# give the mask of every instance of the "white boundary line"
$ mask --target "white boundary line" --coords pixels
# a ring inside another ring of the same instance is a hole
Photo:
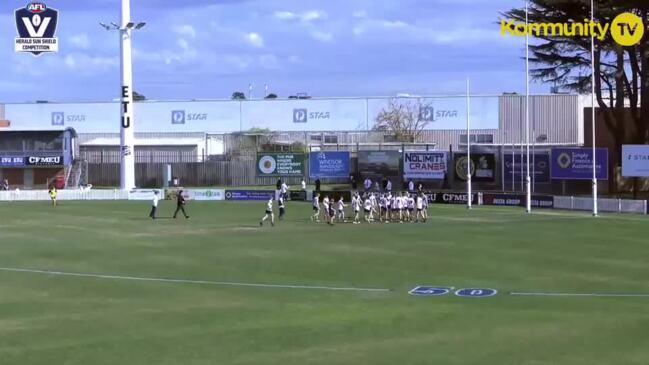
[[[180,279],[165,278],[143,277],[125,276],[121,275],[81,273],[54,271],[20,268],[0,267],[0,271],[8,272],[40,274],[62,276],[108,279],[156,282],[183,284],[195,284],[206,285],[229,286],[251,287],[264,288],[299,289],[342,291],[382,292],[390,292],[392,289],[376,288],[335,287],[328,286],[292,285],[252,283],[227,282],[217,281]]]
[[[560,293],[538,292],[511,292],[510,295],[515,296],[532,296],[555,297],[622,297],[622,298],[626,297],[649,298],[649,294],[641,294],[619,293]]]

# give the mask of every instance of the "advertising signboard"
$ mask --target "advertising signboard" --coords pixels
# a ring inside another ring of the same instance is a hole
[[[407,179],[444,179],[447,169],[447,156],[446,152],[404,152],[403,170],[404,174]]]
[[[627,177],[649,177],[649,145],[623,145],[622,152],[622,176]]]
[[[329,152],[325,151],[319,152],[311,152],[309,156],[309,176],[313,178],[324,177],[348,177],[350,172],[350,153],[347,151],[333,151]]]
[[[592,154],[592,148],[553,148],[551,152],[551,175],[552,179],[576,180],[588,180],[592,179],[592,167],[593,163]],[[608,148],[596,148],[596,175],[597,179],[608,180]]]
[[[304,161],[305,155],[301,153],[259,153],[257,156],[257,176],[304,176]]]

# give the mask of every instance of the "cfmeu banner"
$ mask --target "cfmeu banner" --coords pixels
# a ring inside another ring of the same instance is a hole
[[[407,179],[413,178],[416,179],[444,179],[447,169],[447,156],[446,152],[404,152],[403,170],[404,174]]]

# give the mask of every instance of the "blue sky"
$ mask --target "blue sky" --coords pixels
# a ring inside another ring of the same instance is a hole
[[[254,84],[253,96],[262,97],[265,84],[282,98],[302,91],[314,96],[342,96],[464,93],[466,77],[471,77],[473,93],[488,94],[525,90],[524,57],[524,38],[503,37],[499,36],[499,12],[525,3],[518,0],[195,0],[132,0],[132,19],[147,21],[147,26],[134,35],[134,88],[151,99],[229,98],[234,90],[247,91],[249,82]],[[16,54],[12,48],[16,33],[13,11],[25,5],[25,1],[3,0],[0,4],[0,55],[3,68],[0,78],[0,102],[18,102],[38,100],[65,101],[109,100],[119,95],[119,47],[117,33],[104,31],[97,22],[119,21],[120,0],[53,0],[45,3],[60,10],[58,32],[60,52],[35,58],[30,54]],[[532,92],[548,92],[548,85],[534,84]]]

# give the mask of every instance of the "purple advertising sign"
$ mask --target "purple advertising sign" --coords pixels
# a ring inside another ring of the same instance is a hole
[[[515,182],[525,181],[526,173],[526,156],[522,156],[519,154],[515,154],[512,159],[512,154],[504,154],[504,177],[506,182],[511,182],[513,177]],[[545,154],[535,154],[530,156],[530,173],[535,183],[550,183],[550,170],[549,155]]]
[[[552,179],[579,180],[591,180],[593,174],[592,170],[593,160],[592,148],[553,148],[551,154],[551,173]],[[608,148],[596,148],[596,178],[602,180],[608,180]]]

